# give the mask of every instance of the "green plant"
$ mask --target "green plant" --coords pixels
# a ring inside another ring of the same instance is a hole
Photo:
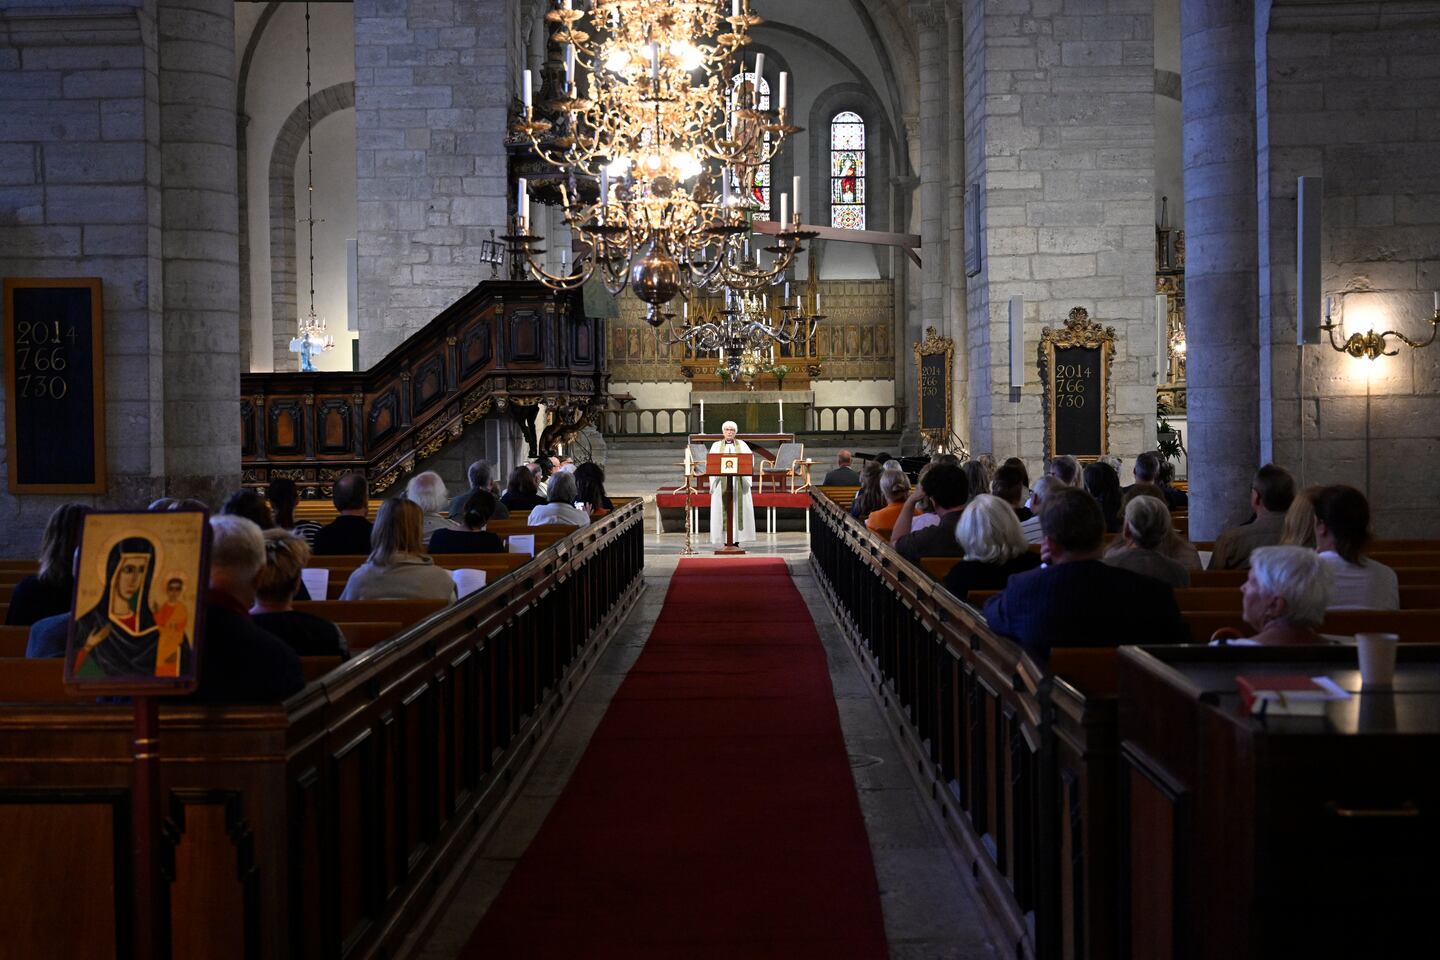
[[[1168,414],[1172,412],[1170,406],[1163,397],[1157,396],[1157,450],[1166,461],[1177,461],[1184,453],[1184,447],[1179,435],[1170,424],[1166,418]]]
[[[722,382],[728,382],[730,378],[728,366],[720,365],[715,368],[715,374],[720,377]]]
[[[783,364],[779,364],[771,367],[769,372],[775,376],[779,387],[783,388],[784,378],[791,372],[791,368],[787,365]]]

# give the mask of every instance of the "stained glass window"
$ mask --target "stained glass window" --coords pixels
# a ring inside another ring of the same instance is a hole
[[[831,227],[866,230],[865,196],[865,129],[863,120],[857,113],[846,111],[834,116],[831,122],[830,177]]]
[[[744,196],[748,195],[756,206],[756,216],[767,220],[771,215],[771,165],[768,160],[754,167],[753,183],[742,184],[739,175],[731,175],[731,189],[736,195]],[[758,87],[758,102],[755,109],[766,112],[770,107],[770,87],[763,76],[757,77],[752,71],[735,76],[732,86],[734,93],[748,102],[751,89]],[[769,154],[771,135],[767,131],[763,135],[764,153]]]

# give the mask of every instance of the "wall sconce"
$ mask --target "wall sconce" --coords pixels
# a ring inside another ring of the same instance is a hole
[[[1420,343],[1399,332],[1391,330],[1378,333],[1372,328],[1364,333],[1353,333],[1342,343],[1337,341],[1335,332],[1338,325],[1332,320],[1332,299],[1327,297],[1325,314],[1326,322],[1319,328],[1327,333],[1333,349],[1356,358],[1365,357],[1373,361],[1381,356],[1393,356],[1398,354],[1398,349],[1386,350],[1386,339],[1393,336],[1413,349],[1422,349],[1432,344],[1436,339],[1437,331],[1440,327],[1440,292],[1435,292],[1434,314],[1430,320],[1432,328],[1429,338]]]

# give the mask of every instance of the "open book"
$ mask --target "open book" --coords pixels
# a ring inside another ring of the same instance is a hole
[[[531,534],[513,534],[508,537],[508,552],[526,554],[533,557],[535,553],[535,536]]]
[[[486,586],[487,575],[485,570],[469,569],[456,569],[450,572],[452,579],[456,586],[458,596],[462,598]]]

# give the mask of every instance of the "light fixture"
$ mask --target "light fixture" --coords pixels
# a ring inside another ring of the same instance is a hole
[[[814,311],[806,312],[803,295],[798,301],[791,302],[791,283],[786,281],[781,289],[784,298],[772,305],[767,294],[742,290],[726,290],[724,308],[702,314],[698,309],[692,318],[688,299],[682,306],[682,324],[676,327],[674,314],[662,314],[670,323],[669,344],[683,344],[696,355],[715,355],[721,360],[732,382],[751,378],[763,368],[766,357],[773,366],[777,346],[807,347],[824,315],[820,313],[819,292],[814,292]]]
[[[316,372],[312,357],[315,353],[328,351],[335,346],[333,337],[327,333],[325,321],[315,312],[315,279],[314,226],[317,221],[314,215],[313,135],[311,99],[311,77],[310,6],[308,1],[305,5],[305,63],[307,178],[307,217],[302,221],[307,225],[309,268],[309,307],[307,316],[298,323],[297,336],[290,341],[289,350],[300,355],[302,372]]]
[[[1425,341],[1419,342],[1397,331],[1390,330],[1378,332],[1372,327],[1364,333],[1352,333],[1343,343],[1336,340],[1336,330],[1339,326],[1332,318],[1332,298],[1326,297],[1325,322],[1320,328],[1328,334],[1330,344],[1333,349],[1356,358],[1367,358],[1373,361],[1381,356],[1396,356],[1399,349],[1387,349],[1387,338],[1394,337],[1413,349],[1423,349],[1435,342],[1437,333],[1440,328],[1440,292],[1434,292],[1434,313],[1430,319],[1431,333]]]
[[[555,290],[575,290],[597,273],[613,295],[628,286],[650,307],[647,321],[657,327],[665,322],[664,304],[699,288],[755,291],[778,282],[813,232],[800,230],[799,177],[795,178],[796,208],[791,220],[788,194],[781,194],[780,230],[768,247],[752,242],[756,204],[748,195],[758,170],[773,158],[786,137],[800,130],[789,123],[788,74],[781,72],[775,111],[762,91],[764,53],[745,58],[750,29],[763,20],[749,11],[748,0],[729,0],[729,17],[723,0],[594,0],[587,12],[564,0],[545,17],[555,27],[551,40],[563,47],[564,76],[559,93],[536,106],[531,71],[522,75],[522,115],[513,126],[553,175],[576,253],[573,266],[552,274],[535,260],[537,236],[530,229],[528,179],[519,179],[513,231],[505,238],[533,276]]]

